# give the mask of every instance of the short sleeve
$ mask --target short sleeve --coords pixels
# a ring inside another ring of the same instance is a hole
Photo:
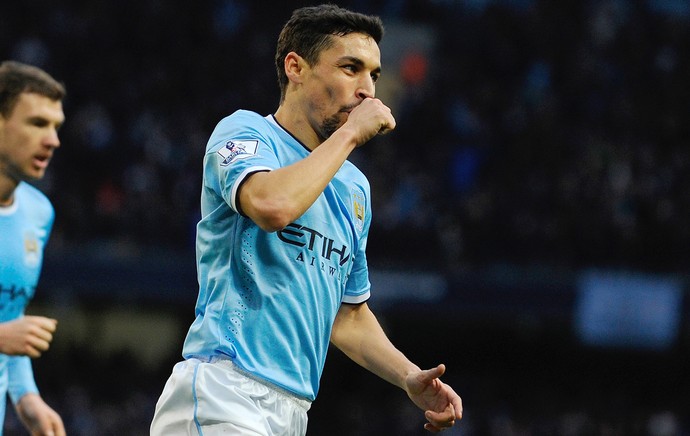
[[[248,176],[259,171],[269,171],[279,167],[275,153],[265,136],[266,126],[266,120],[257,114],[246,111],[239,111],[222,120],[216,127],[207,146],[207,151],[204,161],[204,182],[207,188],[212,189],[226,201],[235,212],[239,212],[237,197],[239,188]]]

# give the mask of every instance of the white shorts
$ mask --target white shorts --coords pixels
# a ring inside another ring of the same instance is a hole
[[[176,364],[157,403],[150,431],[151,436],[197,435],[204,436],[226,435],[259,436],[305,436],[307,428],[307,412],[311,406],[310,402],[255,379],[241,372],[229,359],[214,359],[207,361],[196,359],[189,359]]]

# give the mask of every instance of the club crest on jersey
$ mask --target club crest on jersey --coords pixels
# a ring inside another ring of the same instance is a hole
[[[226,166],[238,159],[249,157],[256,154],[258,147],[258,140],[230,140],[217,152],[223,159],[219,165]]]
[[[360,232],[362,231],[364,226],[365,208],[365,202],[364,197],[362,192],[358,190],[354,190],[352,193],[352,207],[354,218],[354,222],[356,229]]]
[[[34,267],[38,265],[40,260],[40,251],[39,242],[36,236],[33,232],[26,232],[24,236],[24,261],[27,266]]]

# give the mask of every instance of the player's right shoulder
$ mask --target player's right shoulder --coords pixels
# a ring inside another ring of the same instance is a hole
[[[263,116],[255,112],[246,110],[239,110],[222,119],[215,128],[211,136],[207,145],[207,153],[214,152],[229,141],[244,140],[259,140],[263,142],[268,129],[267,122]]]
[[[264,117],[261,115],[255,112],[247,110],[238,110],[231,114],[227,116],[220,121],[217,126],[216,130],[220,127],[226,125],[233,125],[244,126],[258,124],[264,122]]]

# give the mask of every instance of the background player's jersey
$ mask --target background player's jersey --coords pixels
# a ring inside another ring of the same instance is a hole
[[[44,247],[49,237],[54,219],[54,210],[48,199],[37,189],[27,183],[20,183],[14,193],[14,203],[8,207],[0,207],[0,322],[10,321],[23,316],[25,308],[33,297],[39,279],[43,258]],[[33,376],[30,359],[25,356],[8,356],[0,353],[0,416],[4,416],[5,397],[8,390],[14,402],[27,392],[38,392]]]
[[[364,175],[350,162],[345,162],[329,185],[305,214],[279,232],[264,232],[238,209],[237,196],[238,187],[251,173],[284,167],[307,157],[310,151],[277,124],[272,116],[263,117],[252,112],[239,111],[220,121],[209,140],[204,161],[204,175],[201,199],[201,218],[197,230],[197,262],[200,290],[196,308],[196,316],[185,341],[183,353],[184,357],[208,357],[221,354],[229,356],[242,369],[312,401],[316,395],[328,348],[332,324],[341,302],[360,303],[368,300],[370,289],[365,249],[371,218],[369,185]]]

